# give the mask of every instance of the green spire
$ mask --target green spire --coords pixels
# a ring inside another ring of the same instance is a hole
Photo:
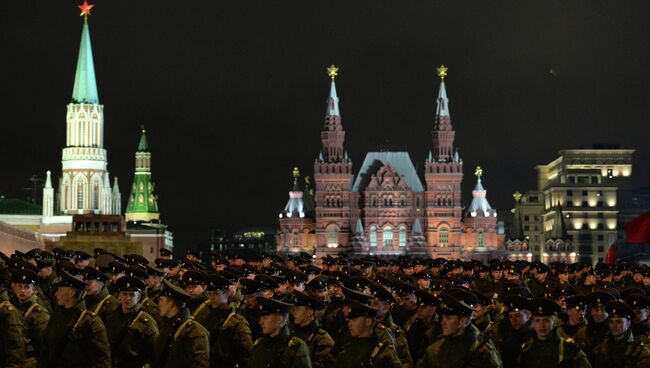
[[[567,230],[565,222],[564,217],[560,204],[558,203],[555,210],[555,215],[551,232],[550,237],[552,239],[558,240],[561,239],[570,239]]]
[[[148,146],[148,142],[146,136],[146,131],[144,128],[144,126],[142,126],[141,129],[142,133],[140,139],[138,147],[137,152],[148,152],[149,147]]]
[[[78,58],[74,86],[72,99],[74,103],[83,103],[98,104],[99,102],[95,75],[93,58],[87,17],[85,17],[82,32]]]

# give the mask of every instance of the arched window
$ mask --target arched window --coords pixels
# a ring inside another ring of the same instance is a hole
[[[444,227],[441,227],[439,231],[439,242],[440,246],[447,246],[449,241],[448,238],[448,228]]]
[[[377,245],[377,230],[376,226],[371,226],[370,231],[370,246],[372,247],[376,247]]]
[[[327,243],[328,247],[333,248],[338,247],[337,228],[333,226],[327,229]]]
[[[293,244],[294,246],[298,246],[299,242],[299,237],[297,233],[294,233],[293,236]]]
[[[94,183],[93,188],[93,209],[99,209],[99,204],[100,190],[99,185],[98,183]]]
[[[416,207],[420,207],[420,197],[418,197],[420,196],[416,197],[415,203]]]
[[[399,246],[406,246],[406,229],[404,226],[400,226],[399,231]]]
[[[392,227],[388,226],[387,226],[383,228],[383,246],[386,247],[392,247],[393,235],[393,231]]]
[[[377,200],[376,196],[372,196],[371,203],[372,207],[376,207],[377,205]]]
[[[479,232],[478,234],[477,232],[477,247],[484,247],[484,236],[483,232]]]
[[[77,183],[77,209],[83,209],[84,201],[84,188],[82,180]]]

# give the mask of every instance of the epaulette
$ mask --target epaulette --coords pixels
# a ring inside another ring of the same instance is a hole
[[[0,308],[5,307],[10,311],[13,311],[14,309],[13,305],[8,301],[4,301],[0,303]]]

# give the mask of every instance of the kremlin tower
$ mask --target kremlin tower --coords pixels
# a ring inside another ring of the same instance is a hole
[[[149,151],[148,143],[146,135],[146,131],[142,128],[141,136],[135,157],[135,169],[134,180],[128,202],[128,206],[126,212],[126,221],[133,222],[141,221],[146,222],[157,221],[161,218],[158,209],[156,196],[154,193],[154,184],[152,179],[151,166],[151,154]]]
[[[66,143],[62,153],[62,169],[56,201],[54,199],[54,192],[48,170],[44,191],[43,222],[47,222],[49,217],[57,215],[90,214],[119,215],[121,203],[117,181],[112,189],[108,172],[107,151],[104,147],[104,106],[99,103],[88,20],[92,6],[85,3],[80,7],[84,18],[71,103],[67,105],[66,124]]]

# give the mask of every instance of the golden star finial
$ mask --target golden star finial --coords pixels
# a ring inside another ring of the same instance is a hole
[[[483,169],[479,166],[478,165],[475,171],[475,175],[480,179],[480,177],[481,177],[483,173]]]
[[[294,178],[297,179],[300,175],[299,169],[298,167],[294,167],[293,171],[292,173]]]
[[[516,202],[519,202],[522,197],[522,194],[518,191],[514,193],[513,196]]]
[[[91,15],[91,10],[94,6],[87,3],[88,2],[84,0],[84,2],[83,4],[78,6],[81,11],[81,12],[80,16],[84,16],[84,17],[86,20],[88,16]]]
[[[311,180],[310,177],[311,176],[307,176],[304,178],[305,184],[309,185]]]
[[[334,81],[338,74],[338,72],[339,68],[332,64],[327,69],[327,73],[333,82]]]
[[[437,73],[440,78],[444,81],[444,79],[447,75],[448,68],[443,65],[441,65],[441,66],[437,68]]]

